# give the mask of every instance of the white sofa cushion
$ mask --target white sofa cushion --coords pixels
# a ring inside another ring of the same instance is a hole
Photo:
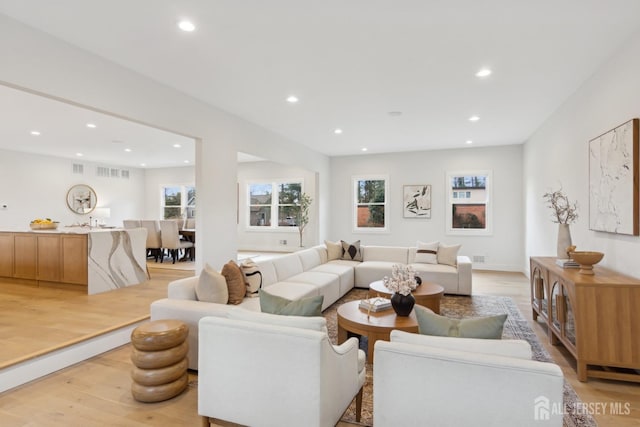
[[[261,273],[262,277],[262,288],[264,288],[278,282],[276,270],[272,260],[261,261],[256,263]]]
[[[281,281],[300,273],[304,272],[301,260],[296,253],[291,254],[276,258],[272,260],[273,265],[276,271],[278,281]]]
[[[296,253],[300,259],[302,265],[303,271],[307,271],[321,264],[321,258],[319,252],[313,248],[312,248],[297,252]]]
[[[253,312],[236,306],[228,311],[227,316],[230,319],[235,319],[265,324],[293,327],[314,330],[328,333],[326,319],[321,316],[296,316],[292,315],[286,316],[260,312]]]
[[[532,360],[532,352],[531,347],[527,341],[523,340],[508,339],[502,340],[492,340],[473,338],[457,339],[450,337],[446,337],[416,334],[397,330],[392,330],[390,336],[390,341],[418,345],[428,346],[454,350],[466,351],[472,353],[478,353],[512,357],[528,360]]]
[[[342,249],[343,251],[342,245],[340,241],[336,242],[333,242],[325,240],[325,244],[327,253],[327,260],[330,261],[334,260],[339,259],[342,257]]]
[[[315,296],[319,295],[317,287],[310,284],[295,282],[283,282],[274,283],[265,290],[271,294],[279,296],[292,300],[310,296]]]
[[[289,278],[283,282],[290,282],[310,284],[318,289],[318,294],[324,296],[325,300],[323,306],[323,310],[330,305],[340,297],[340,278],[335,274],[316,271],[307,271]]]
[[[355,267],[355,279],[356,285],[368,287],[371,282],[381,280],[386,276],[391,276],[393,265],[397,264],[396,262],[378,261],[366,261]]]
[[[453,266],[457,266],[457,255],[461,245],[444,245],[440,244],[438,248],[437,260],[439,264],[444,264]]]
[[[408,260],[408,247],[380,246],[363,246],[362,249],[363,261],[367,262],[370,261],[382,261],[390,263],[394,263],[407,264]]]
[[[313,272],[318,272],[329,273],[337,275],[339,279],[339,294],[342,295],[346,294],[348,291],[354,287],[354,272],[353,267],[333,262],[329,262],[318,266],[312,269]]]
[[[227,304],[229,297],[229,293],[225,277],[206,263],[199,276],[199,278],[195,288],[196,295],[198,300],[207,302],[223,304]]]
[[[436,264],[438,263],[438,257],[437,259],[439,243],[438,241],[427,243],[422,242],[418,241],[417,244],[415,257],[414,261],[417,263]]]

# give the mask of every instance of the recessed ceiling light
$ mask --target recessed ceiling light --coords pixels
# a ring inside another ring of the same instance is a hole
[[[38,136],[42,134],[38,131],[34,130],[30,132],[31,135]]]
[[[476,76],[482,78],[482,77],[486,77],[492,74],[492,72],[490,69],[486,68],[482,68],[475,74]]]
[[[130,152],[133,150],[129,148],[125,148],[124,151],[126,152]]]
[[[287,102],[292,103],[297,103],[299,101],[298,97],[292,95],[286,98],[286,100]]]
[[[339,128],[336,128],[334,131],[335,134],[342,134],[343,132],[343,130]]]
[[[388,115],[393,117],[397,117],[402,115],[403,113],[400,111],[392,111],[388,112]]]
[[[176,148],[181,148],[181,145],[176,143],[177,144],[173,144],[173,147]]]
[[[142,167],[145,167],[146,165],[146,163],[140,163],[141,168]]]
[[[369,150],[365,147],[364,147],[360,149],[362,150],[361,151],[365,152]]]
[[[186,164],[190,163],[190,161],[188,160],[184,160],[185,165]]]
[[[182,31],[189,32],[193,32],[195,29],[195,25],[190,21],[186,20],[182,20],[178,22],[178,26]]]
[[[96,128],[96,125],[92,123],[88,123],[87,122],[86,127],[91,128]]]
[[[83,156],[83,153],[78,152],[77,154],[76,152],[76,156],[81,157]]]
[[[468,140],[467,139],[466,144],[471,144],[474,142],[472,140]]]
[[[479,116],[474,115],[474,116],[469,117],[469,121],[475,122],[479,120],[480,120]]]

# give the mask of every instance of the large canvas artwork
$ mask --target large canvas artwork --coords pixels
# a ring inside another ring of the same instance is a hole
[[[588,142],[589,144],[589,224],[591,230],[630,235],[639,235],[638,219],[639,211],[638,184],[638,137],[639,119],[633,119]]]
[[[403,201],[404,205],[403,216],[406,218],[424,218],[431,219],[431,185],[405,185],[403,189]]]

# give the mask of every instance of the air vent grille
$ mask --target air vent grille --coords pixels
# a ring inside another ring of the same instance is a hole
[[[129,179],[130,175],[130,171],[128,170],[121,170],[121,178],[125,179]]]
[[[84,165],[80,164],[73,164],[73,173],[76,174],[83,174],[84,172]]]

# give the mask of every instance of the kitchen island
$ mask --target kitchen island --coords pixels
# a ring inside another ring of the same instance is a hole
[[[14,283],[39,286],[58,286],[65,285],[85,287],[90,295],[141,283],[147,280],[146,267],[146,229],[107,229],[83,227],[64,227],[54,230],[0,230],[0,281],[10,279]]]

